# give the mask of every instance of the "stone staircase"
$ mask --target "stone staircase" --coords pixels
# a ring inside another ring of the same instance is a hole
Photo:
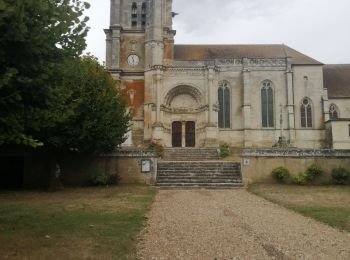
[[[199,188],[222,189],[228,189],[242,186],[242,181],[240,167],[240,163],[225,161],[220,161],[216,149],[208,148],[167,148],[164,153],[164,161],[158,162],[157,171],[157,176],[156,185],[165,188]]]
[[[218,152],[216,148],[166,148],[164,151],[164,160],[169,161],[198,161],[215,160],[219,160]]]

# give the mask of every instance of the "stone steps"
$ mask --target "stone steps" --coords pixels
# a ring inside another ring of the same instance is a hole
[[[216,148],[168,148],[164,150],[164,158],[165,160],[178,161],[198,161],[217,160],[219,159],[218,155],[217,150]]]
[[[158,187],[162,189],[177,189],[175,190],[182,189],[221,189],[219,190],[226,189],[240,188],[243,186],[242,183],[232,184],[223,183],[203,184],[191,184],[193,183],[185,184],[179,184],[175,185],[171,183],[160,183],[162,184],[157,184]]]
[[[157,187],[174,189],[176,188],[187,189],[191,188],[220,189],[228,189],[242,186],[242,181],[240,167],[240,163],[214,160],[205,161],[202,157],[200,161],[162,161],[158,163],[157,172],[157,179],[156,183]]]
[[[199,188],[210,189],[228,189],[242,186],[242,181],[240,167],[240,163],[236,163],[228,161],[220,161],[218,155],[217,148],[167,148],[164,152],[164,161],[159,161],[157,169],[157,178],[156,185],[161,188],[172,189],[180,188],[181,189],[195,189]]]

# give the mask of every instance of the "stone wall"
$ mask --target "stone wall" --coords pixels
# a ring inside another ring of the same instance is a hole
[[[157,167],[157,159],[154,152],[148,151],[132,150],[127,151],[120,151],[108,154],[101,157],[107,160],[115,165],[114,170],[117,172],[120,179],[120,183],[127,184],[154,184],[155,182]],[[149,161],[150,163],[150,171],[144,172],[142,170],[142,162]]]
[[[60,159],[61,172],[60,179],[64,187],[88,186],[91,185],[91,175],[98,172],[110,175],[118,175],[120,179],[120,183],[127,184],[154,184],[156,174],[157,160],[155,154],[150,151],[138,151],[123,151],[97,156],[80,155],[71,153],[64,154]],[[50,157],[43,151],[31,151],[33,152],[20,153],[13,158],[22,158],[23,164],[23,184],[20,186],[25,189],[47,189],[50,185]],[[142,162],[146,160],[150,162],[150,171],[146,172],[142,172]]]
[[[325,182],[329,179],[332,169],[339,167],[343,167],[350,170],[350,150],[273,150],[261,150],[247,149],[242,152],[242,170],[243,182],[247,184],[263,182],[275,182],[271,176],[272,170],[281,166],[286,167],[290,172],[293,177],[304,171],[311,165],[315,164],[319,165],[326,172],[319,181],[320,183]]]

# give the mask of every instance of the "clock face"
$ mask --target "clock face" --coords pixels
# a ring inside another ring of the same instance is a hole
[[[133,54],[132,54],[128,56],[128,63],[130,67],[134,67],[138,65],[140,60],[139,61],[139,57],[137,55]]]

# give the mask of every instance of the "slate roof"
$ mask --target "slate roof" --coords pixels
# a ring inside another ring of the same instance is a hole
[[[206,60],[219,59],[242,58],[279,58],[292,57],[292,65],[322,65],[322,63],[295,50],[283,44],[275,44],[271,45],[174,45],[174,60],[191,60],[195,61]]]
[[[349,97],[350,99],[350,64],[338,64],[334,65],[326,65],[323,67],[324,83],[324,87],[328,89],[328,94],[329,98],[340,98]]]

